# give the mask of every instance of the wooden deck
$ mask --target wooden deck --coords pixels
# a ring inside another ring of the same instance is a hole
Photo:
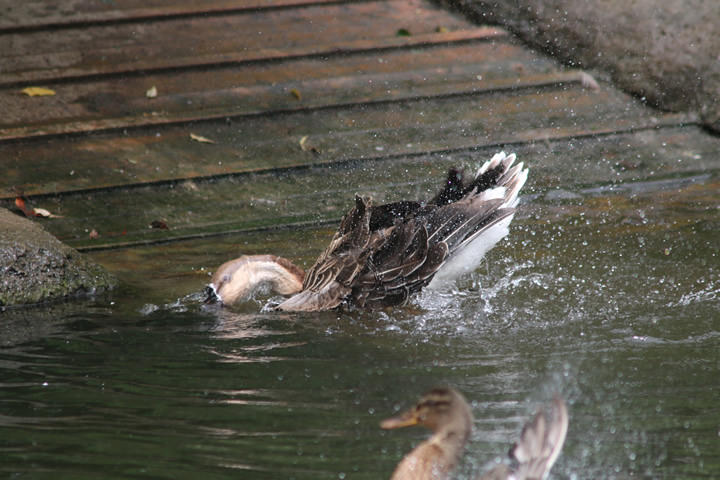
[[[501,28],[477,25],[426,0],[351,1],[313,0],[104,1],[90,0],[13,2],[0,0],[0,165],[0,205],[12,208],[16,195],[24,195],[32,206],[44,208],[63,218],[38,219],[61,240],[82,250],[127,247],[259,229],[318,224],[339,219],[356,191],[370,193],[379,201],[407,196],[425,198],[450,164],[476,162],[503,148],[518,151],[533,170],[528,193],[693,175],[705,169],[717,170],[720,141],[697,127],[692,116],[655,111],[604,82],[597,84],[584,72],[568,69],[527,48]],[[51,89],[55,95],[27,96],[21,90],[34,86]]]

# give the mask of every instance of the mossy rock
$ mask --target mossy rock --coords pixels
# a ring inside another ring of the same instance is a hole
[[[0,307],[34,304],[57,300],[72,296],[91,294],[108,290],[117,285],[116,278],[99,265],[91,261],[75,250],[61,242],[37,223],[14,214],[5,209],[0,208]]]

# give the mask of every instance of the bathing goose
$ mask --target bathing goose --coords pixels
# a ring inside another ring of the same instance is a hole
[[[345,215],[329,245],[306,273],[287,259],[270,255],[243,256],[225,263],[218,268],[206,290],[207,302],[218,302],[229,305],[246,300],[260,287],[267,287],[271,290],[290,297],[275,308],[285,311],[322,311],[345,305],[363,309],[373,309],[404,304],[411,295],[426,287],[438,288],[477,268],[485,253],[506,236],[518,201],[518,193],[526,181],[528,172],[521,163],[513,166],[516,156],[501,152],[485,163],[469,182],[464,182],[462,171],[451,169],[441,191],[428,202],[403,201],[374,206],[370,198],[356,196],[354,207]]]

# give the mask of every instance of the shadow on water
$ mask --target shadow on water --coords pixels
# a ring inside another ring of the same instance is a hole
[[[472,400],[476,426],[459,476],[472,479],[489,462],[503,455],[535,406],[559,391],[569,400],[571,418],[568,441],[552,475],[556,478],[711,478],[719,476],[720,363],[718,221],[719,184],[709,178],[670,188],[636,189],[630,194],[596,191],[539,196],[524,205],[507,240],[490,253],[488,265],[459,282],[451,291],[424,294],[406,308],[369,313],[340,311],[300,315],[261,312],[265,297],[228,310],[200,304],[198,293],[213,267],[237,254],[271,251],[309,265],[330,234],[327,230],[260,234],[94,254],[122,277],[124,287],[109,297],[24,312],[4,312],[0,329],[0,472],[13,478],[387,478],[396,463],[426,432],[381,432],[377,422],[412,403],[421,392],[436,384],[453,384]]]

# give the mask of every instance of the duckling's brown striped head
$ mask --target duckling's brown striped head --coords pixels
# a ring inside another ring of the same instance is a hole
[[[468,403],[458,391],[448,387],[436,387],[426,393],[414,407],[399,415],[383,421],[380,426],[385,429],[392,429],[416,425],[421,425],[435,432],[458,421],[465,423],[472,422],[472,417]]]

